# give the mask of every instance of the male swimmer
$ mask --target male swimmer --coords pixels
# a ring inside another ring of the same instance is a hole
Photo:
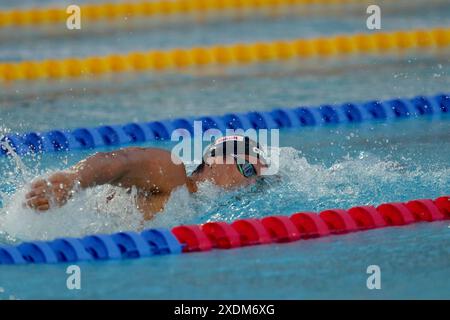
[[[47,211],[53,206],[62,206],[70,199],[77,190],[107,184],[124,188],[130,191],[133,186],[138,190],[136,201],[139,210],[143,213],[144,219],[149,220],[157,213],[162,211],[173,190],[184,185],[191,194],[197,191],[197,185],[204,181],[210,181],[220,187],[227,189],[240,186],[245,186],[256,182],[261,175],[261,170],[268,165],[259,144],[247,137],[235,135],[219,138],[207,148],[203,156],[203,161],[190,176],[187,176],[184,164],[180,161],[175,164],[169,151],[153,148],[127,148],[105,153],[98,153],[80,162],[68,170],[54,173],[46,179],[39,179],[31,184],[31,189],[26,195],[26,206],[39,211]]]

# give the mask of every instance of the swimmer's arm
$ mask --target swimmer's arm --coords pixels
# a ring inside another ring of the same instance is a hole
[[[51,202],[61,206],[69,199],[76,190],[76,186],[82,189],[108,183],[113,183],[127,173],[126,172],[127,156],[123,149],[115,152],[102,153],[98,153],[80,162],[71,168],[65,171],[55,172],[46,179],[39,179],[33,182],[30,187],[30,191],[26,194],[26,205],[31,208],[41,211],[49,210]]]
[[[93,187],[98,185],[109,184],[126,188],[136,187],[140,190],[156,194],[169,193],[178,186],[186,184],[187,178],[185,167],[180,160],[178,164],[174,163],[170,152],[165,150],[153,148],[127,148],[107,153],[98,153],[74,166],[69,172],[69,174],[74,174],[75,178],[79,183],[81,188]]]
[[[80,162],[69,170],[54,173],[47,179],[41,179],[32,183],[30,192],[26,196],[26,206],[42,211],[49,210],[51,199],[58,205],[64,205],[75,191],[76,184],[82,189],[105,184],[110,184],[126,188],[135,187],[150,194],[169,194],[176,187],[187,183],[187,179],[184,164],[173,164],[170,152],[158,149],[126,148],[114,152],[98,153]]]
[[[128,163],[129,163],[128,154],[130,151],[128,149],[116,150],[118,151],[97,153],[81,161],[67,171],[61,173],[66,175],[78,183],[82,189],[107,184],[113,184],[126,174],[129,168]]]

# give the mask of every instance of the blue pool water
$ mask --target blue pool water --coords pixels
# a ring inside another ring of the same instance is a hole
[[[397,122],[282,130],[280,137],[280,171],[278,179],[269,178],[263,183],[238,191],[223,192],[205,183],[194,197],[181,188],[172,196],[164,212],[142,226],[140,213],[134,208],[132,196],[120,192],[112,202],[106,203],[105,198],[112,191],[107,187],[100,187],[80,193],[63,208],[40,214],[24,209],[21,205],[27,182],[38,175],[70,166],[93,152],[65,152],[27,157],[18,162],[13,159],[0,157],[0,244],[14,244],[22,241],[140,229],[157,226],[170,227],[184,223],[195,223],[310,211],[441,196],[450,192],[450,117],[443,116]],[[285,244],[115,262],[82,263],[82,291],[71,291],[66,288],[66,265],[0,266],[0,298],[111,298],[168,299],[271,298],[279,299],[342,298],[450,298],[450,228],[449,221],[383,229]],[[449,92],[450,66],[448,51],[411,53],[397,56],[320,61],[276,63],[245,68],[198,72],[190,71],[180,75],[129,75],[101,80],[45,83],[0,87],[0,133],[142,121],[199,114],[220,114],[231,111],[266,110],[278,107],[379,99]],[[228,29],[226,24],[206,25],[189,36],[176,29],[170,29],[166,38],[149,35],[132,35],[118,44],[118,36],[111,35],[100,41],[85,35],[81,48],[71,41],[60,43],[50,38],[46,47],[36,53],[41,57],[92,54],[140,49],[244,40],[284,38],[343,32],[365,32],[352,15],[349,20],[309,18],[300,22],[293,17],[272,21],[246,19]],[[403,26],[411,15],[416,26],[448,25],[450,20],[442,11],[431,7],[428,14],[411,13],[385,17],[392,29]],[[0,60],[18,60],[29,57],[32,39],[15,46],[0,41]],[[379,265],[382,272],[382,290],[368,290],[366,268],[370,265]],[[142,145],[171,148],[171,142],[155,142]]]
[[[68,291],[65,286],[65,266],[3,266],[0,278],[3,287],[18,298],[192,298],[196,299],[221,298],[448,298],[450,286],[447,280],[450,264],[450,227],[448,221],[377,230],[281,245],[144,259],[137,261],[94,263],[82,263],[84,289],[76,293]],[[448,193],[450,186],[448,159],[450,159],[450,122],[445,119],[434,121],[429,119],[408,121],[388,125],[380,124],[347,127],[295,130],[282,133],[281,180],[270,185],[220,196],[218,190],[203,189],[194,201],[185,193],[181,192],[174,196],[163,215],[147,226],[164,226],[220,220],[230,221],[241,217],[260,217],[272,214],[289,214],[299,211],[316,211],[336,207],[345,208],[355,205],[434,197]],[[104,194],[99,190],[88,195],[83,194],[67,207],[40,216],[17,207],[18,199],[12,200],[13,206],[3,219],[4,242],[18,241],[17,238],[48,239],[63,235],[77,236],[95,232],[109,232],[136,228],[135,218],[125,199],[114,208],[102,208],[103,219],[88,209],[94,199],[101,204]],[[370,292],[365,286],[367,265],[378,264],[383,272],[383,289],[379,292]],[[40,163],[44,170],[64,167],[58,160],[66,158],[70,165],[84,155],[75,154],[68,157],[46,156],[46,162]]]

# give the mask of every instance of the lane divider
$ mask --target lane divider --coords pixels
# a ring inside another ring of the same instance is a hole
[[[160,228],[146,230],[140,233],[134,232],[122,232],[109,235],[93,235],[82,238],[62,238],[50,241],[35,241],[22,243],[17,246],[0,246],[0,264],[69,263],[83,261],[134,259],[166,254],[175,254],[200,251],[209,251],[213,249],[229,249],[257,245],[291,242],[331,235],[337,235],[392,226],[400,226],[427,221],[428,222],[450,219],[450,196],[443,196],[434,200],[428,199],[413,200],[403,203],[387,203],[377,206],[357,206],[347,210],[339,209],[326,210],[319,213],[301,212],[288,216],[279,215],[266,217],[259,219],[241,219],[231,223],[219,222],[209,222],[202,225],[188,225],[178,226],[170,230]]]
[[[384,54],[403,52],[414,49],[441,49],[450,46],[450,28],[437,28],[421,30],[382,32],[362,34],[341,35],[306,39],[280,40],[264,42],[244,43],[180,49],[154,50],[143,52],[135,52],[78,58],[51,59],[38,61],[26,61],[7,63],[0,63],[0,82],[8,82],[28,80],[75,78],[127,72],[162,71],[178,70],[190,67],[195,68],[216,65],[242,65],[263,62],[299,58],[303,59],[312,58],[327,58],[351,55]]]
[[[308,5],[339,5],[369,3],[371,1],[351,0],[158,0],[154,1],[118,2],[108,3],[86,4],[80,6],[83,21],[115,20],[124,18],[164,16],[177,15],[183,15],[195,13],[202,14],[209,12],[220,12],[228,10],[234,10],[239,11],[251,9],[256,9],[273,8],[285,6]],[[64,7],[48,8],[15,9],[4,11],[0,11],[0,27],[17,27],[52,24],[65,22],[68,16]]]
[[[91,128],[78,128],[70,130],[53,130],[46,132],[30,132],[22,134],[10,134],[0,138],[0,156],[9,154],[3,143],[8,143],[12,150],[21,156],[33,153],[38,153],[99,148],[105,147],[127,145],[149,141],[170,140],[172,132],[176,129],[184,129],[193,134],[193,127],[194,121],[201,121],[203,132],[212,128],[218,129],[225,134],[226,129],[270,129],[301,128],[307,126],[319,126],[358,123],[374,121],[392,121],[402,119],[412,119],[424,116],[437,117],[450,113],[450,94],[438,94],[434,96],[417,96],[413,98],[393,99],[382,101],[369,101],[358,103],[346,103],[335,105],[325,105],[314,107],[280,108],[269,111],[257,111],[242,113],[231,113],[219,116],[205,116],[118,125],[103,126]]]

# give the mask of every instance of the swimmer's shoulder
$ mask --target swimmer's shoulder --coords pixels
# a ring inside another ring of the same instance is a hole
[[[165,163],[169,165],[172,164],[178,167],[185,168],[184,164],[180,158],[173,154],[168,150],[157,148],[132,147],[131,147],[120,149],[120,152],[124,153],[130,158],[140,159],[147,160],[152,160],[148,162]]]
[[[143,176],[148,174],[152,179],[151,180],[164,187],[168,191],[179,186],[187,184],[188,180],[186,168],[182,160],[174,155],[168,150],[156,148],[149,148],[131,147],[125,149],[129,158],[133,158],[132,162],[136,170],[140,172]]]

